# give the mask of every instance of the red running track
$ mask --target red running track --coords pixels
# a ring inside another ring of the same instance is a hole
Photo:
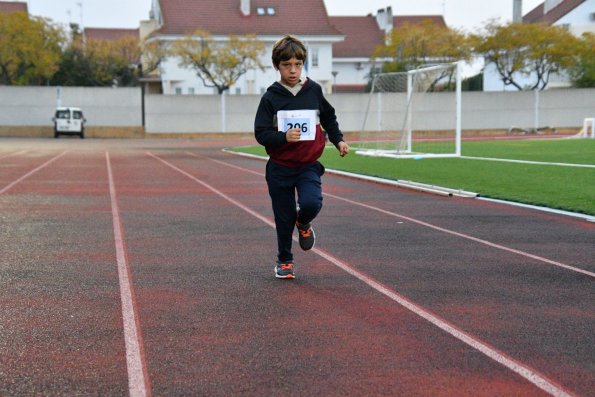
[[[330,175],[324,176],[325,206],[316,222],[317,248],[311,252],[296,252],[297,280],[275,280],[272,269],[275,257],[275,237],[262,162],[220,152],[222,146],[253,143],[216,141],[32,140],[2,139],[0,147],[0,287],[0,396],[57,395],[352,396],[495,396],[592,395],[595,388],[595,225],[572,218],[470,199],[446,198]]]

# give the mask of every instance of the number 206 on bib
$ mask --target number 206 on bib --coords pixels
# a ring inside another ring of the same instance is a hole
[[[316,133],[316,112],[313,110],[301,110],[297,111],[278,111],[277,115],[278,123],[278,131],[285,132],[291,129],[298,128],[301,132],[300,141],[314,140]]]

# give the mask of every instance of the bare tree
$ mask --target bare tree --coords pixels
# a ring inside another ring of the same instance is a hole
[[[216,42],[209,33],[202,31],[197,31],[173,43],[171,54],[180,58],[180,66],[193,68],[206,87],[215,87],[220,95],[227,90],[243,75],[249,70],[257,68],[264,71],[264,66],[260,60],[260,56],[264,50],[264,44],[252,36],[239,37],[231,34],[225,42]]]

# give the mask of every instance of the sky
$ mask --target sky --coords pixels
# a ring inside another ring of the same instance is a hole
[[[512,18],[512,0],[357,0],[324,0],[329,15],[359,15],[376,14],[377,10],[388,6],[392,7],[393,15],[444,15],[447,25],[468,32],[476,32],[487,21],[491,19],[497,19],[504,23],[509,22]],[[147,20],[152,0],[27,0],[30,14],[50,18],[55,22],[67,25],[71,22],[80,24],[84,27],[137,28],[140,20]],[[545,1],[543,0],[523,0],[523,15]]]

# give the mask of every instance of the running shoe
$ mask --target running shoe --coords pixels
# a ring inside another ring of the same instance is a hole
[[[277,264],[275,267],[275,276],[276,278],[287,279],[293,279],[295,278],[294,267],[293,263],[290,262],[284,263],[277,262]]]
[[[305,251],[309,250],[313,248],[315,244],[315,234],[313,229],[310,223],[302,225],[296,224],[298,230],[299,238],[299,244],[301,248]]]

